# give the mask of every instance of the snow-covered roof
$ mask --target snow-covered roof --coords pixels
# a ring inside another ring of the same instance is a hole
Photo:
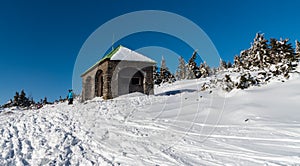
[[[111,51],[111,52],[106,55],[99,61],[90,68],[83,73],[82,75],[84,75],[95,67],[102,62],[107,59],[112,60],[130,61],[140,62],[144,62],[151,63],[155,64],[156,62],[153,60],[137,52],[125,47],[121,45],[119,46]]]
[[[155,61],[139,53],[129,49],[123,46],[119,46],[117,51],[111,56],[110,60],[117,60],[134,61],[143,62],[156,63]]]

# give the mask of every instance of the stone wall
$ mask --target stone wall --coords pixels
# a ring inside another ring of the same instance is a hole
[[[84,101],[87,100],[94,99],[92,98],[96,97],[95,90],[95,77],[98,70],[102,70],[104,76],[106,72],[107,74],[108,62],[107,60],[101,63],[97,66],[92,69],[87,73],[86,73],[80,77],[82,77],[82,98]],[[104,90],[107,85],[104,85],[103,89],[103,93],[108,92]],[[107,82],[104,77],[103,82]],[[89,84],[89,79],[91,79],[90,83]],[[90,87],[90,89],[86,88],[89,87]]]

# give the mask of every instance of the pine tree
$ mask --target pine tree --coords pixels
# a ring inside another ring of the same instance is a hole
[[[269,46],[270,48],[270,60],[268,62],[271,64],[276,64],[280,62],[281,61],[279,55],[280,50],[279,50],[278,46],[279,47],[277,39],[272,38],[271,37]]]
[[[176,72],[176,79],[179,80],[185,79],[187,77],[186,74],[187,73],[186,68],[186,64],[182,56],[180,56],[178,60],[179,60],[179,63],[178,68]]]
[[[176,69],[175,75],[174,75],[176,79],[177,80],[181,80],[180,75],[178,69]]]
[[[201,74],[198,67],[197,68],[197,63],[195,62],[197,53],[197,51],[195,50],[192,55],[190,59],[189,60],[187,67],[189,68],[187,68],[188,70],[188,76],[187,74],[188,79],[200,78],[201,76]]]
[[[35,103],[33,97],[30,97],[30,105],[34,105]]]
[[[257,33],[253,43],[251,47],[248,52],[248,53],[250,60],[251,67],[256,67],[261,68],[268,67],[268,66],[265,62],[267,61],[265,61],[269,55],[269,51],[268,40],[265,39],[264,34]]]
[[[195,79],[196,78],[195,75],[193,71],[187,63],[186,66],[186,70],[187,68],[186,74],[186,78],[189,79]]]
[[[246,75],[241,75],[239,82],[237,86],[238,89],[244,89],[249,87],[248,81],[247,80]]]
[[[22,90],[19,97],[19,102],[22,107],[26,102],[26,92],[25,94],[24,90]]]
[[[161,65],[160,69],[161,71],[164,70],[168,70],[166,64],[164,57],[162,55]]]
[[[166,62],[163,56],[162,57],[160,69],[160,77],[163,83],[166,82],[168,82],[168,69],[166,65]]]
[[[223,79],[223,90],[228,91],[226,92],[230,92],[234,87],[234,83],[231,79],[229,74],[228,76],[227,73]]]
[[[241,66],[242,68],[242,64],[239,56],[237,54],[234,58],[234,68],[238,69],[238,71]]]
[[[291,43],[288,43],[289,39],[280,39],[282,40],[278,41],[278,48],[279,54],[281,58],[281,62],[291,62],[295,60],[294,51],[292,46]]]
[[[246,73],[241,75],[238,83],[237,84],[237,88],[240,89],[246,89],[252,85],[257,85],[258,81],[256,78],[252,77],[250,73]]]
[[[296,42],[296,44],[295,55],[298,60],[300,59],[300,43],[297,39]]]
[[[245,69],[247,69],[248,70],[251,66],[250,58],[251,56],[249,52],[250,52],[250,49],[242,51],[241,52],[239,59],[240,63],[240,68]]]
[[[227,67],[228,68],[232,68],[232,63],[229,61],[228,60]]]
[[[265,62],[267,58],[269,55],[268,40],[265,39],[263,34],[257,33],[251,46],[249,49],[242,51],[241,50],[240,57],[235,57],[234,62],[235,69],[236,68],[240,69],[240,68],[248,70],[252,70],[255,68],[261,68],[267,67],[266,63]]]
[[[29,99],[29,98],[26,97],[26,94],[24,90],[22,90],[20,94],[18,99],[18,103],[15,105],[22,107],[27,107],[31,105],[31,103]]]
[[[158,68],[155,64],[153,71],[153,76],[154,84],[158,85],[161,84],[162,81],[160,75],[160,71],[159,73]]]
[[[48,104],[47,97],[44,97],[43,104],[45,104],[43,105]]]
[[[167,83],[165,82],[170,83],[177,81],[176,80],[174,76],[170,71],[166,69],[162,69],[162,73],[161,71],[160,75],[161,73],[160,77],[162,82],[160,83]]]
[[[201,76],[202,77],[204,78],[210,76],[212,72],[210,68],[205,61],[204,62],[200,64],[199,69]]]
[[[218,70],[215,66],[214,68],[210,69],[211,71],[211,75],[216,75]]]
[[[295,52],[290,42],[289,44],[288,42],[290,40],[286,39],[280,39],[280,41],[279,41],[275,39],[271,39],[270,42],[270,50],[271,63],[276,65],[277,66],[275,71],[272,71],[273,74],[276,75],[284,74],[285,77],[288,78],[288,74],[291,70],[295,69],[296,65],[292,64],[297,60],[296,56],[297,56],[296,50]],[[297,44],[296,42],[296,46],[297,48]]]
[[[208,74],[208,76],[212,75],[213,73],[212,69],[210,67],[206,62],[205,60],[204,63],[203,63],[206,70]]]
[[[161,83],[165,83],[166,82],[171,83],[175,81],[176,80],[173,74],[171,73],[166,65],[166,63],[163,57],[162,56],[161,66],[159,75],[159,79],[157,80],[161,80]]]
[[[19,104],[19,92],[16,92],[14,98],[13,104],[14,106],[18,106]]]
[[[227,69],[227,65],[225,61],[220,58],[219,67],[220,72],[222,70]]]

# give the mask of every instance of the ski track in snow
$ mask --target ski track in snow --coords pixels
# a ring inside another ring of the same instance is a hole
[[[65,103],[54,105],[48,105],[39,110],[4,110],[0,115],[0,165],[188,165],[300,165],[300,121],[290,120],[284,117],[280,120],[274,116],[262,113],[264,109],[270,110],[267,104],[257,102],[253,96],[266,95],[257,88],[258,93],[253,95],[252,91],[244,92],[250,95],[247,100],[239,100],[240,104],[233,105],[236,98],[241,98],[238,93],[228,98],[226,107],[220,121],[216,124],[214,120],[205,122],[211,97],[205,92],[192,92],[166,96],[161,95],[157,96],[130,95],[106,101],[98,98],[84,103],[76,103],[70,106]],[[299,105],[291,103],[289,110],[297,110]],[[271,96],[274,91],[265,88]],[[201,93],[202,98],[194,98]],[[216,97],[214,101],[222,102]],[[185,84],[191,86],[190,81]],[[198,107],[200,111],[193,111]],[[255,112],[248,111],[259,109]],[[294,86],[293,80],[290,84]],[[274,85],[274,89],[279,87]],[[246,117],[249,121],[245,122]]]

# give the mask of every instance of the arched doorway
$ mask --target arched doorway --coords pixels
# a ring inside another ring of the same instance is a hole
[[[100,97],[103,96],[103,74],[102,70],[98,70],[95,77],[95,95],[96,97]]]
[[[142,71],[138,71],[132,76],[129,86],[129,93],[135,92],[139,92],[144,93],[144,77],[142,73],[140,72]]]
[[[134,92],[139,92],[144,93],[144,76],[142,72],[137,69],[133,68],[125,68],[120,71],[118,75],[118,96]]]

